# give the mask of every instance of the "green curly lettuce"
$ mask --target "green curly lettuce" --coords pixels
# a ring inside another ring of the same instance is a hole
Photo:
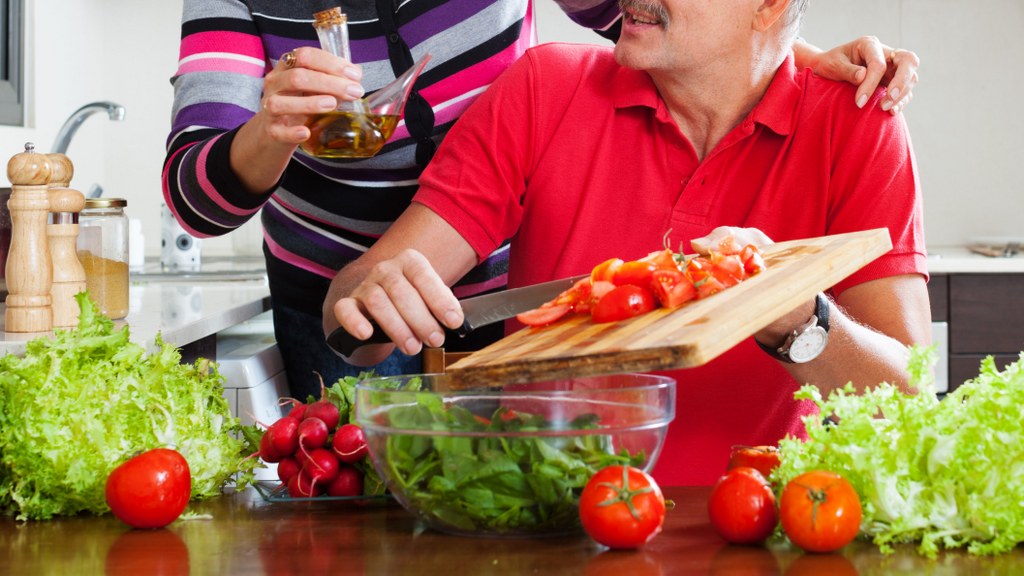
[[[192,365],[181,364],[180,352],[157,336],[155,353],[147,354],[143,347],[129,341],[128,326],[115,330],[113,322],[102,315],[85,293],[76,296],[81,310],[79,327],[29,341],[23,358],[8,354],[0,359],[0,510],[21,520],[42,519],[85,512],[100,514],[108,512],[104,494],[106,478],[113,468],[139,452],[163,446],[175,447],[188,461],[192,477],[192,497],[199,499],[217,495],[231,479],[243,486],[251,482],[255,459],[245,459],[254,449],[242,436],[238,419],[231,416],[216,363],[201,359]]]
[[[994,554],[1008,551],[1024,540],[1024,355],[1000,372],[991,356],[982,362],[979,376],[961,385],[940,402],[933,392],[930,367],[935,354],[931,348],[914,348],[909,365],[910,381],[922,392],[911,396],[886,383],[858,394],[850,384],[824,398],[816,387],[804,386],[795,397],[813,401],[823,414],[833,414],[837,423],[824,424],[818,416],[805,418],[808,440],[788,438],[780,442],[781,466],[771,475],[778,488],[800,474],[817,468],[833,471],[849,479],[861,497],[863,513],[862,531],[887,553],[898,543],[918,543],[919,554],[934,558],[940,550],[966,547],[971,554]]]

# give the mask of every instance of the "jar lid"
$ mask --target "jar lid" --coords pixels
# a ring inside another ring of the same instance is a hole
[[[85,204],[85,209],[109,208],[126,207],[127,203],[126,199],[120,198],[104,198],[87,198]]]

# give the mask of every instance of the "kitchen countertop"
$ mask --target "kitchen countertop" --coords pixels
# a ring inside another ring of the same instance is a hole
[[[335,501],[268,502],[252,489],[189,505],[189,510],[212,518],[176,522],[164,530],[131,530],[111,516],[87,516],[23,523],[0,518],[0,574],[103,574],[107,575],[172,574],[320,575],[487,574],[591,575],[746,574],[768,575],[825,574],[1021,573],[1024,569],[1024,547],[997,557],[973,557],[961,552],[942,553],[935,562],[917,555],[911,546],[900,546],[893,555],[883,555],[872,544],[857,541],[835,554],[804,554],[784,542],[773,542],[767,547],[727,546],[714,532],[707,520],[705,503],[711,488],[669,487],[663,491],[676,505],[668,514],[663,532],[639,551],[607,551],[583,535],[529,539],[467,538],[421,530],[412,516],[395,503],[361,505]]]
[[[990,257],[975,253],[964,246],[939,246],[929,247],[928,256],[928,267],[931,274],[988,273],[1024,273],[1024,254],[1020,253],[1013,257]]]
[[[213,336],[218,332],[241,323],[269,309],[270,298],[262,257],[252,258],[215,259],[204,263],[200,273],[159,274],[159,262],[149,262],[140,273],[131,275],[128,317],[114,323],[118,327],[128,324],[132,341],[152,350],[157,332],[167,342],[179,347],[183,347]],[[24,354],[26,342],[47,333],[9,333],[4,330],[4,305],[0,302],[0,356],[7,353]]]

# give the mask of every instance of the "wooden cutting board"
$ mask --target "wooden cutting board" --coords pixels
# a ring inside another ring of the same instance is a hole
[[[766,271],[722,292],[672,310],[660,309],[626,321],[600,324],[593,322],[588,315],[578,315],[545,327],[523,329],[447,367],[451,388],[481,387],[604,374],[686,368],[705,364],[801,304],[811,301],[817,293],[826,290],[892,248],[887,229],[875,230],[777,243],[765,249]]]

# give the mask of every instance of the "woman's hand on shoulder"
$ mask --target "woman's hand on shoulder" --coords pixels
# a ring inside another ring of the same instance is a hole
[[[798,43],[794,48],[798,66],[811,68],[815,74],[829,79],[848,82],[857,86],[856,103],[858,107],[863,107],[877,88],[882,85],[887,90],[880,103],[881,109],[894,114],[901,112],[912,99],[912,90],[918,82],[918,69],[921,61],[913,51],[891,48],[873,36],[864,36],[826,51],[822,51],[806,43]]]

